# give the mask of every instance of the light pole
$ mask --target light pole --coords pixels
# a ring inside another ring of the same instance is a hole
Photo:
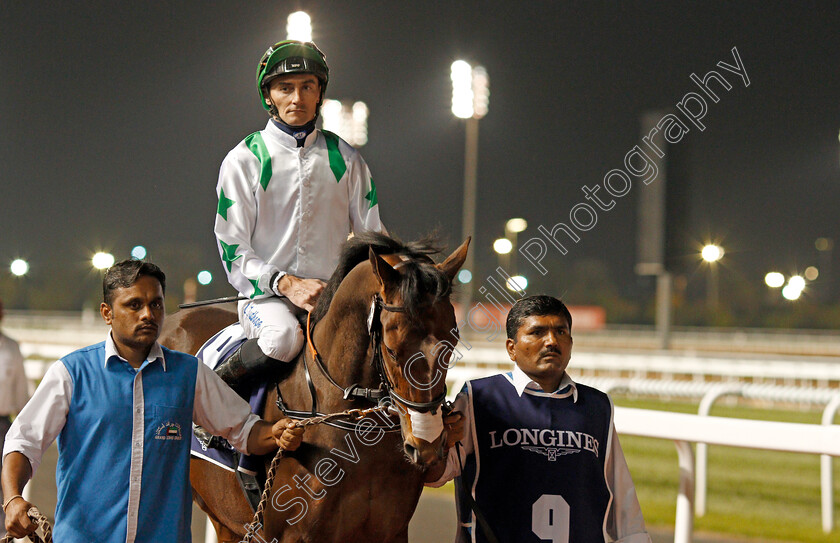
[[[717,310],[719,295],[719,285],[717,264],[724,254],[724,250],[721,246],[714,244],[707,244],[702,248],[701,255],[702,259],[709,264],[709,272],[707,276],[707,310],[712,311]]]
[[[512,218],[505,222],[505,237],[511,240],[512,246],[512,253],[513,255],[510,260],[511,269],[506,271],[511,275],[516,275],[517,271],[517,258],[518,234],[522,232],[527,228],[528,224],[526,220],[522,218]]]
[[[465,61],[457,60],[451,64],[451,78],[453,87],[452,104],[452,111],[455,116],[466,120],[465,162],[464,173],[464,198],[462,222],[462,236],[464,238],[475,235],[478,151],[478,121],[487,114],[489,102],[489,78],[485,69],[480,66],[473,67]],[[473,300],[473,281],[465,285],[462,291],[462,302],[467,312]],[[475,275],[475,251],[469,251],[463,267]]]

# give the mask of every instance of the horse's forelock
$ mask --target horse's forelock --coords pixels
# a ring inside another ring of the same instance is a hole
[[[408,261],[401,269],[402,273],[399,289],[402,304],[410,316],[415,319],[419,319],[422,309],[435,304],[448,295],[451,290],[451,283],[448,276],[431,262]]]
[[[399,291],[406,308],[413,316],[417,316],[424,305],[424,295],[433,295],[435,303],[448,294],[450,289],[450,282],[447,276],[435,266],[431,256],[441,252],[436,237],[431,235],[416,241],[404,242],[396,238],[373,232],[365,232],[355,236],[343,244],[338,265],[321,294],[312,315],[313,323],[325,316],[334,297],[342,281],[355,266],[369,258],[370,248],[378,255],[398,255],[407,257],[401,276]]]

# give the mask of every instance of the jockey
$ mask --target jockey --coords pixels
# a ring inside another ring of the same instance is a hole
[[[368,167],[359,152],[333,133],[314,128],[330,77],[325,57],[314,43],[286,40],[269,47],[258,64],[256,80],[262,106],[271,116],[265,128],[248,136],[229,152],[221,166],[217,188],[218,203],[214,230],[228,281],[246,299],[238,303],[238,315],[248,340],[217,372],[231,386],[261,376],[277,361],[292,361],[303,345],[304,335],[297,318],[312,308],[337,263],[340,247],[351,232],[374,231],[386,233],[379,215],[377,192]]]

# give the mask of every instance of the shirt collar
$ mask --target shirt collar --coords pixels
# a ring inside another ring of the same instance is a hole
[[[109,362],[115,357],[127,363],[127,360],[120,356],[117,350],[110,331],[109,332],[105,341],[105,357],[104,366],[107,368]],[[161,347],[159,343],[155,342],[148,355],[145,363],[151,363],[158,359],[160,359],[164,371],[166,371],[166,364],[164,355]]]
[[[279,128],[272,119],[269,119],[265,130],[268,134],[282,145],[290,149],[298,149],[297,142],[295,137],[287,133]],[[319,130],[315,129],[304,140],[303,148],[306,148],[312,145],[318,137]]]
[[[564,370],[562,378],[557,390],[548,392],[545,391],[523,371],[519,367],[515,365],[512,374],[512,383],[520,397],[525,393],[526,389],[545,395],[556,397],[568,397],[570,394],[576,404],[578,395],[576,384]]]

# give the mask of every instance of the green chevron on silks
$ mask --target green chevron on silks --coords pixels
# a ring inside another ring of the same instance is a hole
[[[256,297],[257,296],[264,294],[264,291],[260,290],[258,286],[258,279],[249,279],[249,281],[252,285],[254,287],[254,291],[250,297],[252,299]]]
[[[223,187],[220,192],[219,200],[217,208],[217,213],[225,220],[227,220],[227,210],[236,203],[232,200],[225,197]]]
[[[325,137],[327,146],[330,168],[334,174],[338,183],[346,171],[347,167],[343,157],[340,152],[339,147],[339,139],[337,135],[328,131],[322,130]]]
[[[247,137],[244,141],[246,145],[256,157],[260,164],[260,174],[259,183],[265,191],[272,177],[272,171],[271,158],[265,143],[260,133],[256,132]]]
[[[235,254],[240,244],[231,244],[229,245],[224,242],[219,240],[223,253],[222,258],[225,262],[227,266],[228,271],[231,272],[231,266],[232,262],[242,257],[242,255],[237,255]]]
[[[373,181],[372,176],[370,179],[370,184],[371,188],[365,197],[370,203],[368,208],[371,208],[377,205],[378,201],[376,187]]]

